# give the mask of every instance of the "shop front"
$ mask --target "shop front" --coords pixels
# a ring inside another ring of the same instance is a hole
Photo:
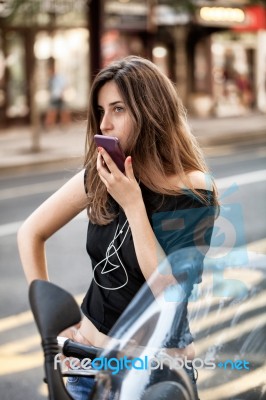
[[[243,115],[256,110],[266,112],[265,64],[266,56],[265,32],[266,26],[265,9],[261,7],[231,8],[227,7],[202,7],[197,13],[197,23],[192,27],[188,42],[191,46],[188,51],[192,66],[190,70],[191,84],[189,98],[189,103],[191,111],[200,116],[206,116],[213,115],[218,117]]]
[[[89,49],[88,30],[84,28],[75,28],[73,29],[58,29],[52,32],[40,31],[36,34],[34,45],[34,54],[36,61],[36,101],[38,108],[43,116],[49,104],[51,93],[50,75],[49,70],[51,66],[51,60],[54,60],[54,70],[57,77],[60,77],[64,87],[62,89],[62,99],[66,107],[74,114],[85,110],[87,105],[89,76],[88,69]]]
[[[256,59],[258,50],[257,47],[257,34],[238,34],[230,32],[224,32],[211,35],[212,81],[213,103],[213,110],[216,116],[230,116],[247,114],[256,108]]]
[[[5,120],[16,118],[22,120],[29,114],[29,108],[27,88],[26,57],[26,40],[27,36],[23,30],[11,30],[13,29],[1,33],[0,40],[0,60],[1,58],[0,67],[0,117],[1,125],[7,121]]]

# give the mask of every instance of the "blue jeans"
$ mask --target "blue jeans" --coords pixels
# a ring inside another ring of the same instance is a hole
[[[93,390],[95,383],[94,377],[69,377],[67,381],[66,387],[69,393],[73,398],[75,400],[90,400]],[[195,400],[199,400],[196,382],[197,380],[197,372],[193,368],[191,369],[184,368],[188,375],[192,383],[193,393],[194,391]],[[156,383],[157,379],[156,380],[152,383]]]
[[[75,400],[89,400],[91,397],[92,392],[95,384],[94,377],[69,377],[67,380],[66,388],[69,393],[73,398]]]

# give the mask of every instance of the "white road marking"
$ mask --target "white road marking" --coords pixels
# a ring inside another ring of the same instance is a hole
[[[4,237],[10,235],[16,234],[16,233],[21,225],[23,221],[16,221],[11,223],[0,225],[0,237]]]
[[[12,340],[7,343],[0,346],[0,363],[1,365],[0,376],[19,372],[34,368],[40,367],[43,363],[43,354],[41,350],[36,350],[40,343],[40,337],[38,333],[22,338]],[[27,324],[34,322],[32,312],[30,311],[26,311],[19,314],[13,315],[0,319],[0,333],[14,329],[18,329]],[[75,296],[75,300],[80,305],[85,294],[84,293]]]
[[[6,200],[19,197],[29,196],[34,194],[45,193],[53,191],[57,189],[64,184],[64,180],[57,180],[52,182],[39,183],[17,188],[8,189],[0,190],[0,200]],[[234,175],[228,177],[215,179],[219,190],[229,188],[234,184],[241,186],[249,184],[261,182],[266,180],[266,170],[260,170],[242,174]],[[16,234],[16,233],[23,221],[16,221],[11,223],[0,225],[0,238],[8,235]],[[81,217],[80,214],[76,219]]]
[[[228,188],[233,185],[231,184],[236,184],[239,186],[241,186],[249,184],[261,182],[266,180],[266,170],[259,170],[255,171],[242,174],[234,175],[223,178],[220,178],[215,180],[218,188],[220,189],[224,189]]]
[[[36,183],[20,187],[4,189],[0,191],[0,200],[7,200],[22,197],[30,196],[36,194],[42,194],[52,192],[60,188],[67,180],[60,179],[60,180],[51,181],[40,183]],[[234,183],[240,186],[248,184],[255,183],[266,180],[266,170],[259,170],[255,171],[226,177],[222,178],[218,178],[215,180],[218,188],[223,189],[230,186]]]
[[[0,193],[0,200],[7,200],[16,198],[21,197],[30,196],[36,194],[42,194],[52,192],[60,188],[66,181],[66,180],[61,179],[59,180],[51,181],[39,183],[36,183],[23,186],[19,186],[15,188],[10,188],[1,190]]]
[[[0,321],[0,332],[2,332],[10,330],[16,328],[18,328],[26,324],[34,322],[33,321],[33,316],[31,311],[26,311],[21,313],[8,316],[9,317],[1,318]],[[83,297],[84,299],[84,294],[82,293],[75,296],[74,296],[77,303],[81,304]],[[21,340],[19,340],[19,343],[21,343]],[[4,346],[0,346],[1,349]],[[23,344],[21,347],[23,348]]]
[[[223,382],[221,377],[221,383],[218,385],[216,380],[213,380],[216,386],[212,386],[209,384],[207,389],[200,390],[199,394],[200,398],[207,400],[211,400],[215,399],[224,400],[228,399],[228,393],[230,393],[230,398],[246,398],[245,392],[249,391],[254,390],[255,393],[255,387],[265,386],[265,379],[266,369],[265,365],[261,367],[254,370],[249,371],[248,374],[241,375],[241,370],[238,379],[231,379]],[[258,391],[258,398],[260,396]],[[199,376],[201,376],[201,370]],[[201,382],[201,379],[198,380]]]
[[[18,221],[6,224],[0,225],[0,238],[3,237],[10,235],[16,234],[20,226],[22,225],[23,221],[22,219],[22,221]],[[83,219],[84,220],[88,219],[86,211],[83,210],[81,213],[76,216],[73,220]]]

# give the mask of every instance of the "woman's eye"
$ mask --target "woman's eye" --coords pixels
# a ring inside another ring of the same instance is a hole
[[[116,106],[115,108],[115,112],[120,112],[124,111],[124,108],[122,107]]]

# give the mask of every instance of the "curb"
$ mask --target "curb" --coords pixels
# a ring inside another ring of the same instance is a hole
[[[65,166],[66,169],[70,168],[77,169],[82,168],[83,162],[83,157],[73,157],[71,158],[66,156],[62,156],[57,158],[44,160],[38,161],[40,160],[32,160],[31,162],[19,163],[15,163],[12,165],[0,165],[0,177],[8,176],[17,173],[33,172],[34,171],[38,172],[46,170],[46,171],[53,170],[60,167]]]
[[[47,158],[45,154],[48,150],[44,148],[38,153],[29,153],[24,156],[26,157],[20,159],[12,154],[5,162],[0,163],[0,176],[14,175],[15,173],[19,173],[53,169],[64,166],[67,168],[81,168],[83,164],[83,154],[79,155],[71,155],[71,151],[68,149],[65,153],[60,150],[60,154],[47,154]],[[266,144],[266,129],[255,130],[254,132],[246,131],[236,131],[230,134],[218,128],[216,134],[216,135],[205,133],[196,129],[192,129],[192,133],[196,138],[203,150],[210,148],[217,148],[227,145],[236,146],[243,145]]]
[[[266,129],[262,129],[264,130],[252,132],[248,131],[234,133],[234,135],[221,132],[217,132],[217,136],[210,136],[206,135],[202,136],[202,135],[198,136],[196,131],[194,134],[198,141],[200,145],[204,147],[224,145],[232,145],[241,143],[242,144],[254,144],[254,140],[257,143],[266,143]]]

